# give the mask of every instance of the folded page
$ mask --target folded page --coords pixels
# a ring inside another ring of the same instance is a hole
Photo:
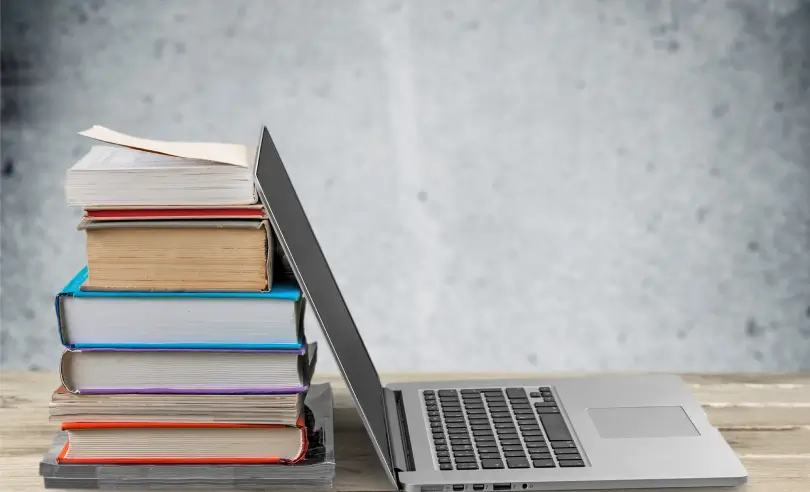
[[[247,168],[252,167],[253,153],[247,146],[238,144],[199,142],[184,142],[151,140],[127,135],[96,125],[89,129],[78,133],[79,134],[98,141],[144,151],[178,157],[211,161]]]

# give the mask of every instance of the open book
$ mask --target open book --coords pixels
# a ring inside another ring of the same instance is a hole
[[[109,145],[96,145],[67,172],[65,190],[68,204],[84,208],[186,206],[221,207],[255,204],[258,200],[254,185],[255,163],[255,151],[243,145],[222,143],[178,142],[151,140],[129,136],[100,126],[95,126],[79,134]]]

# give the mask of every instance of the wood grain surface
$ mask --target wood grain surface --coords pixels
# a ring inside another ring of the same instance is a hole
[[[810,492],[810,374],[791,374],[769,375],[741,374],[716,375],[684,374],[684,379],[702,403],[713,424],[718,427],[740,457],[749,472],[749,484],[736,489],[741,492]],[[60,384],[57,373],[0,373],[0,492],[34,492],[44,490],[42,479],[38,475],[38,464],[50,444],[57,426],[48,422],[48,404],[52,391]],[[320,375],[315,382],[331,382],[335,390],[336,447],[337,474],[335,480],[335,491],[371,491],[391,489],[345,387],[338,375]],[[539,377],[543,374],[442,374],[420,373],[383,375],[383,381]]]

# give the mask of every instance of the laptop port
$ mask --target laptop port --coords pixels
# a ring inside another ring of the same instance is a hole
[[[464,485],[456,484],[457,485],[453,485],[453,491],[463,491],[464,489]]]
[[[507,483],[505,484],[494,484],[493,486],[493,490],[497,491],[506,490],[511,490],[511,484]]]
[[[474,491],[480,491],[484,490],[485,487],[484,484],[475,484],[472,486]]]

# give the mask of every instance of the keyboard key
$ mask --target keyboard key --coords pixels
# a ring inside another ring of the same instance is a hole
[[[564,454],[562,455],[558,454],[557,456],[557,460],[561,462],[564,461],[577,460],[581,460],[581,456],[578,454]]]
[[[482,390],[474,389],[463,389],[459,392],[463,395],[467,394],[468,395],[479,395],[481,391]]]
[[[440,439],[434,439],[434,445],[438,445],[447,444],[447,443],[446,439],[442,438]]]
[[[574,442],[570,440],[555,440],[550,438],[552,448],[556,449],[565,448],[577,448]]]
[[[555,453],[558,455],[571,454],[577,454],[580,452],[575,448],[558,448],[560,449],[555,449]]]
[[[558,407],[554,406],[552,407],[540,407],[536,408],[536,412],[539,414],[556,414],[560,413],[560,411]]]
[[[452,390],[444,389],[438,391],[438,395],[441,397],[442,396],[456,396],[457,394],[456,390]]]
[[[485,394],[503,394],[502,389],[498,388],[488,388],[484,389],[478,390]]]
[[[531,398],[541,398],[542,396],[540,392],[531,392],[530,395]]]
[[[528,443],[535,442],[545,442],[545,439],[541,436],[524,436],[524,441]]]
[[[448,450],[448,446],[445,444],[438,444],[440,445],[435,445],[435,449],[438,451],[444,451]]]
[[[485,445],[485,443],[493,443],[494,446],[495,438],[494,436],[477,436],[473,438],[475,442],[480,445]]]
[[[534,421],[532,422],[519,422],[519,426],[522,432],[523,431],[528,431],[526,432],[535,431],[539,431],[541,430],[538,424]]]
[[[452,424],[456,424],[458,423],[465,424],[465,419],[462,417],[447,417],[444,419],[445,423]]]
[[[456,468],[458,470],[477,470],[478,468],[478,464],[473,462],[469,463],[457,463]]]
[[[560,414],[542,414],[538,416],[542,422],[543,426],[550,441],[567,441],[571,440],[571,435],[564,420]]]
[[[506,461],[508,468],[529,468],[530,464],[528,460],[524,457],[519,458],[506,458]]]
[[[472,462],[473,463],[477,462],[477,460],[475,456],[454,456],[455,462],[458,463],[468,463]]]
[[[525,452],[521,450],[515,450],[511,451],[505,451],[504,454],[507,458],[514,457],[525,457]]]
[[[473,444],[471,440],[467,438],[459,439],[452,439],[451,437],[451,443],[453,446],[462,445],[466,445]]]
[[[534,413],[530,407],[525,408],[513,409],[514,415],[533,415],[533,412]]]
[[[468,431],[465,426],[462,428],[448,428],[447,430],[448,434],[455,434],[468,435]]]
[[[540,387],[539,386],[538,391],[543,392],[549,392],[551,391],[550,387]]]
[[[559,462],[560,467],[583,467],[585,466],[584,461],[580,460],[565,460]]]
[[[495,423],[494,426],[497,429],[515,429],[514,424],[510,422],[498,422],[500,423]]]
[[[478,446],[478,452],[481,454],[499,454],[500,452],[499,448],[496,446]]]
[[[521,439],[501,439],[500,442],[502,446],[503,446],[505,450],[507,447],[516,446],[520,446],[521,451],[522,449],[522,444],[520,440]]]
[[[423,393],[423,395],[433,395],[435,394],[434,390],[424,390]]]
[[[550,460],[552,457],[550,453],[534,453],[530,452],[530,458],[533,460],[542,460],[540,459],[546,460]]]
[[[529,436],[541,436],[543,435],[541,430],[537,429],[538,430],[526,430],[522,428],[521,427],[521,432],[524,437]]]
[[[526,392],[524,388],[506,388],[506,393],[507,397],[511,398],[516,397],[526,397]]]
[[[502,460],[498,459],[482,459],[481,462],[481,467],[484,469],[504,469],[504,464]]]
[[[537,408],[548,407],[552,407],[557,406],[556,402],[538,402],[533,405]]]
[[[448,457],[439,457],[438,460],[440,464],[448,463],[452,463],[452,460]]]
[[[496,411],[496,409],[500,409],[507,410],[508,406],[506,402],[488,402],[488,405],[491,411]]]
[[[453,455],[456,457],[474,456],[475,455],[474,451],[470,450],[454,450]]]
[[[532,415],[530,414],[518,414],[515,418],[519,421],[533,422],[536,422],[536,418]],[[539,408],[538,411],[539,413]]]
[[[533,460],[532,464],[533,464],[534,467],[539,468],[553,468],[556,466],[554,461],[550,459],[543,459],[539,460]]]
[[[452,464],[439,464],[440,470],[453,470],[453,468]]]
[[[539,452],[549,452],[548,448],[544,442],[531,442],[525,444],[530,453]]]
[[[466,412],[469,415],[486,415],[486,410],[482,408],[473,408],[471,409],[467,409]]]
[[[467,426],[466,422],[462,418],[460,422],[455,421],[449,422],[446,423],[446,427],[449,429],[456,428],[466,428]]]
[[[499,452],[495,452],[491,453],[481,453],[479,457],[481,460],[488,459],[501,459],[501,456]]]
[[[450,455],[449,451],[436,451],[437,457],[449,457]]]
[[[518,445],[511,444],[513,445],[502,445],[502,448],[504,452],[509,451],[523,451],[523,449],[522,445],[516,444]]]
[[[456,451],[469,450],[473,450],[473,449],[472,445],[468,444],[462,444],[458,445],[453,445],[452,447],[454,452]]]
[[[543,398],[544,403],[545,402],[553,402],[556,400],[551,396],[547,396]]]

